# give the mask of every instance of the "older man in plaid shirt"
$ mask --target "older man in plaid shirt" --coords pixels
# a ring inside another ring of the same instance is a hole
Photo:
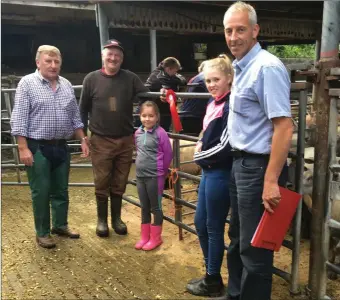
[[[15,103],[11,119],[12,135],[17,136],[20,160],[27,166],[27,174],[31,190],[36,234],[36,238],[39,245],[45,248],[52,248],[57,246],[49,234],[51,233],[72,238],[79,238],[79,234],[69,230],[67,219],[69,202],[68,191],[70,156],[66,140],[74,134],[81,140],[81,146],[84,158],[89,155],[89,150],[83,130],[83,123],[81,122],[79,110],[71,83],[59,75],[61,64],[61,53],[55,46],[44,45],[39,47],[36,56],[36,62],[37,68],[36,72],[23,77],[18,84],[15,97]],[[52,231],[50,227],[50,202],[52,210]]]

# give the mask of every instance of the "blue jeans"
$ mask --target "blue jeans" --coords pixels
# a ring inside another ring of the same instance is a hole
[[[200,243],[203,253],[207,272],[211,275],[216,275],[220,273],[224,252],[224,240],[225,224],[230,205],[229,190],[230,169],[213,169],[203,171],[198,194],[198,200],[195,217],[195,224]]]
[[[262,203],[262,197],[264,178],[269,158],[266,156],[249,156],[234,159],[233,164],[230,182],[231,220],[229,230],[229,237],[231,241],[227,254],[227,260],[229,276],[228,283],[228,294],[232,296],[239,296],[239,300],[270,300],[271,296],[272,282],[273,251],[265,249],[252,247],[250,244],[251,240],[264,211],[264,207]],[[285,186],[285,178],[281,174],[279,184]]]

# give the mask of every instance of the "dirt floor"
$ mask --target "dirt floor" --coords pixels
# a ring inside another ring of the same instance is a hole
[[[185,292],[185,285],[189,279],[200,276],[205,272],[200,247],[196,236],[183,230],[184,240],[178,241],[178,227],[165,221],[164,226],[164,243],[159,249],[150,252],[136,251],[133,247],[139,236],[140,218],[140,208],[126,202],[123,208],[123,218],[127,223],[129,232],[128,236],[119,236],[111,232],[109,238],[100,238],[95,235],[96,217],[96,208],[93,187],[70,187],[70,196],[69,222],[71,227],[80,231],[81,237],[78,241],[56,237],[57,248],[49,250],[36,246],[29,187],[2,186],[2,299],[172,299],[198,299]],[[300,283],[302,292],[308,281],[309,241],[302,241],[300,259]],[[272,299],[277,300],[291,299],[288,283],[274,275]],[[291,261],[291,251],[283,247],[275,256],[275,266],[289,272]],[[88,169],[72,169],[70,182],[92,182],[92,171]],[[328,281],[327,292],[333,299],[340,299],[340,279],[333,281]],[[185,208],[183,213],[189,213],[182,218],[186,224],[193,224],[193,211]],[[2,173],[2,181],[16,181],[16,174],[12,172]],[[164,213],[169,216],[173,206],[170,200],[163,199]],[[125,194],[136,198],[136,187],[129,185]],[[184,195],[187,200],[196,200],[196,192]],[[224,261],[222,274],[226,284],[227,280],[226,265]],[[301,294],[293,299],[307,299]],[[193,188],[193,186],[183,183],[184,188]],[[22,171],[23,181],[28,181]],[[135,174],[132,168],[131,177]]]

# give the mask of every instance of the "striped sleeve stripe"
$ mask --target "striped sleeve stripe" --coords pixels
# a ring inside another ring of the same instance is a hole
[[[214,155],[222,150],[227,146],[229,141],[229,137],[227,133],[227,126],[222,133],[220,143],[208,150],[200,152],[196,152],[194,155],[194,160],[198,160],[206,158],[211,156]]]

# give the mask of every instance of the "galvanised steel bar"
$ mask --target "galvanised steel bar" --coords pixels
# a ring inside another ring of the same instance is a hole
[[[180,223],[181,221],[182,223],[182,205],[176,200],[181,197],[181,176],[180,176],[176,174],[178,177],[174,183],[175,209],[175,221]],[[173,139],[173,154],[174,152],[173,159],[173,168],[176,170],[180,170],[180,147],[179,149],[180,144],[180,140],[178,139]],[[179,230],[179,240],[183,239],[182,229],[180,227]]]
[[[189,99],[193,98],[198,99],[207,99],[211,97],[212,96],[208,93],[194,93],[180,92],[176,92],[178,93],[174,93],[179,97],[185,99]],[[293,82],[295,83],[291,83],[291,91],[298,91],[306,89],[312,88],[312,84],[308,82]],[[162,95],[160,92],[146,92],[144,93],[140,93],[136,96],[143,98],[156,98]],[[17,90],[14,88],[4,88],[6,89],[1,89],[1,92],[9,92],[13,93]],[[76,85],[72,87],[76,90],[81,89],[82,89],[82,85]]]
[[[177,91],[176,96],[185,99],[195,98],[196,99],[207,99],[211,97],[212,96],[208,93],[194,93],[182,92],[178,92]],[[161,96],[163,94],[159,92],[146,92],[144,93],[139,93],[137,96],[141,98],[157,98]]]
[[[101,49],[102,49],[106,42],[109,38],[108,19],[103,6],[103,3],[97,3],[96,5],[97,19],[99,30],[100,39]]]
[[[330,166],[330,170],[333,172],[340,172],[340,164],[334,164]]]
[[[291,275],[289,273],[275,267],[273,267],[273,271],[272,269],[273,274],[278,276],[282,278],[287,282],[290,283],[291,279]]]
[[[193,188],[193,189],[184,190],[184,192],[182,189],[182,194],[190,193],[198,191],[197,190],[197,188]]]
[[[17,144],[1,144],[1,148],[7,149],[10,148],[15,148],[19,145]],[[81,144],[68,144],[69,147],[81,147]]]
[[[295,180],[295,186],[296,190],[299,194],[303,194],[303,186],[304,164],[305,140],[306,117],[307,95],[307,90],[301,90],[299,97],[299,117],[298,130],[297,153],[296,161]],[[292,266],[291,273],[290,292],[295,295],[300,293],[299,286],[299,261],[300,249],[301,227],[302,201],[300,201],[297,208],[294,219],[293,233],[293,237]]]
[[[2,91],[0,92],[4,93],[8,92],[9,93],[14,93],[16,92],[16,88],[5,88],[0,90]],[[77,90],[82,89],[82,85],[76,85],[72,86],[74,90]]]
[[[5,102],[6,108],[8,112],[8,116],[11,117],[12,111],[12,105],[9,93],[4,93]],[[13,148],[13,157],[16,165],[18,165],[20,161],[19,156],[19,152],[17,148]],[[17,178],[18,182],[21,182],[21,175],[19,169],[16,170],[17,174]],[[14,144],[17,142],[15,137],[11,135],[11,139],[13,144]]]
[[[320,58],[328,58],[337,57],[339,52],[340,32],[340,25],[339,21],[340,17],[340,1],[324,1],[323,16],[322,30],[321,43]]]
[[[196,182],[200,182],[201,178],[201,177],[189,174],[181,171],[177,171],[178,175],[180,175],[180,177],[195,181]]]
[[[337,230],[340,230],[340,222],[337,221],[333,219],[330,219],[329,222],[329,227]],[[339,201],[338,199],[337,201]]]
[[[155,70],[157,66],[157,43],[156,30],[152,29],[149,30],[150,36],[150,59],[151,71]]]
[[[12,164],[16,162],[13,160],[5,160],[0,162],[2,163],[0,164]]]
[[[29,186],[29,183],[27,182],[17,182],[3,181],[2,180],[1,185],[14,186]],[[94,187],[94,183],[69,183],[68,185],[72,187]]]
[[[181,134],[173,133],[168,133],[168,136],[171,138],[175,139],[179,139],[189,141],[197,142],[199,139],[198,137]]]
[[[293,250],[293,242],[289,240],[284,240],[282,244],[282,246],[283,246],[291,250]]]
[[[16,169],[20,168],[24,168],[27,167],[23,164],[1,164],[1,168],[4,169],[11,169],[16,168]],[[73,168],[92,168],[92,164],[70,164],[70,167]]]
[[[196,209],[196,205],[193,204],[189,202],[184,200],[181,198],[177,197],[176,200],[178,203],[183,205],[187,207],[192,209]],[[172,195],[166,194],[168,193],[163,192],[163,197],[168,199],[171,200],[173,199]],[[130,184],[136,186],[136,180],[128,180],[128,184]]]
[[[335,272],[340,275],[340,267],[336,265],[332,264],[331,263],[327,261],[326,264],[327,268],[333,271],[334,272]]]
[[[314,65],[316,65],[320,59],[321,42],[319,39],[317,41],[316,39],[315,46],[315,54]],[[316,97],[315,84],[313,84],[312,97],[312,102],[314,106],[316,99],[315,101]]]
[[[180,165],[191,164],[196,162],[193,160],[189,160],[191,161],[186,161],[180,162]]]
[[[181,145],[180,144],[180,148],[183,148],[196,146],[196,143],[191,144]]]

